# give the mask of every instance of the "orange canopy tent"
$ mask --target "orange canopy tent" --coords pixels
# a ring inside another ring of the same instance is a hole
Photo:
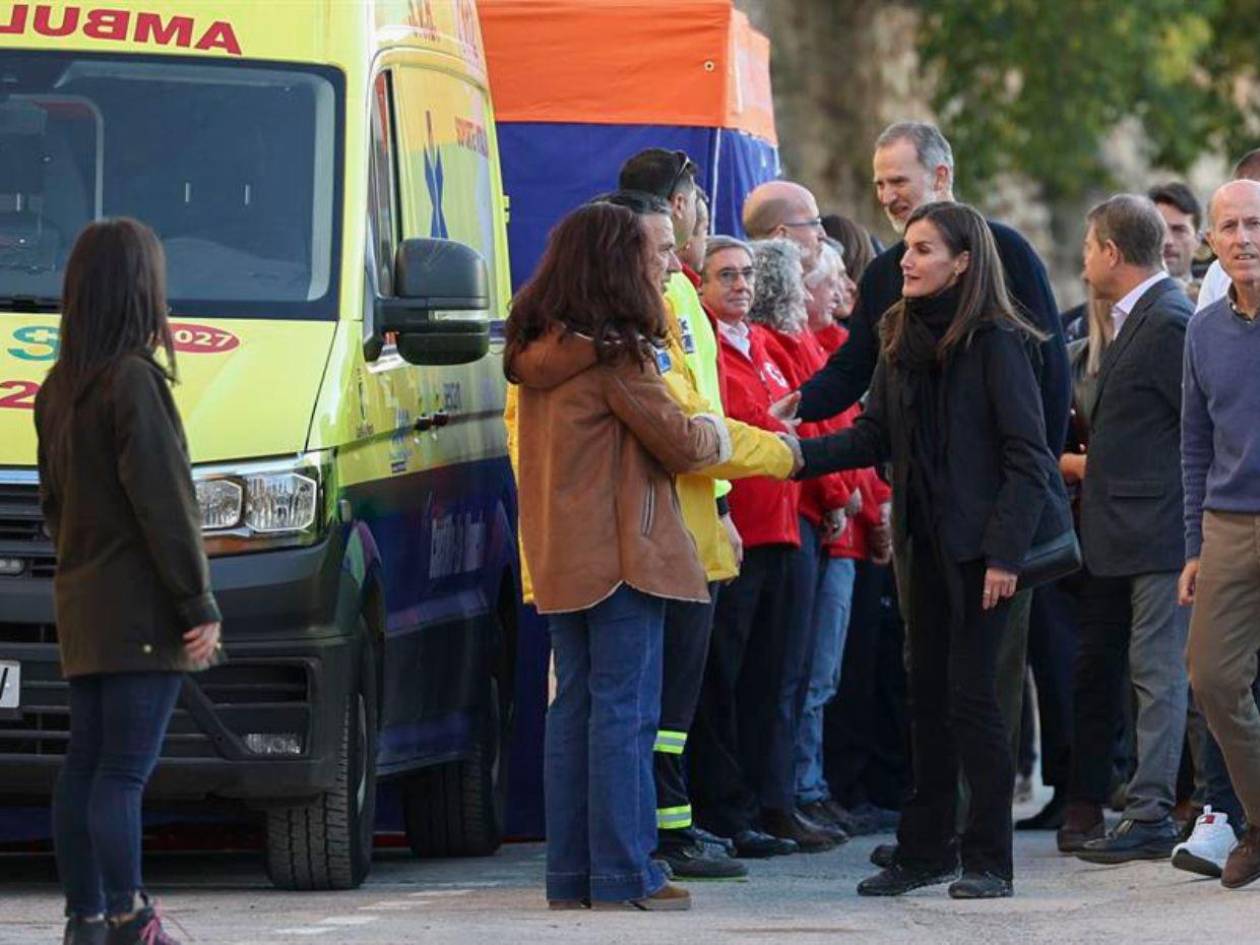
[[[715,232],[742,234],[738,211],[750,187],[779,174],[769,67],[769,42],[726,0],[479,0],[479,10],[497,119],[505,184],[512,201],[511,246],[515,285],[533,270],[549,229],[565,212],[596,194],[615,188],[618,168],[627,157],[648,146],[685,150],[701,167],[701,184],[712,199]]]

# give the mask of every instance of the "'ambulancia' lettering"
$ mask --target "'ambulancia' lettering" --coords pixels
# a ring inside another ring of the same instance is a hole
[[[31,4],[17,3],[10,6],[7,22],[0,22],[0,35],[32,33],[51,38],[64,38],[79,33],[86,38],[118,42],[131,40],[139,44],[193,48],[204,51],[221,50],[235,56],[243,54],[231,23],[225,21],[215,21],[198,34],[196,21],[192,16],[167,16],[157,13],[105,8],[87,9],[77,6],[57,8],[50,4],[35,5],[32,17]]]

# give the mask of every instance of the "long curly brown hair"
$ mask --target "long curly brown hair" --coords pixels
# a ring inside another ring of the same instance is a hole
[[[646,364],[652,357],[652,344],[663,340],[667,329],[662,291],[650,281],[646,264],[649,243],[639,218],[632,210],[599,200],[572,211],[551,231],[546,251],[533,276],[514,297],[506,327],[505,373],[511,381],[510,364],[523,349],[556,327],[592,338],[601,364],[627,358]]]

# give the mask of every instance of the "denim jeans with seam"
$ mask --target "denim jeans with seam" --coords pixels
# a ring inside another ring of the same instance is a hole
[[[68,916],[123,915],[134,910],[137,893],[143,892],[141,873],[141,804],[144,788],[157,763],[161,746],[182,684],[182,673],[139,672],[80,676],[69,679],[70,735],[66,757],[54,793],[53,824],[57,866],[66,897]]]
[[[823,771],[823,732],[824,710],[838,691],[855,579],[855,562],[851,559],[835,557],[823,559],[816,595],[813,618],[816,634],[808,687],[796,738],[795,758],[797,803],[803,805],[831,798],[831,793]]]
[[[547,834],[546,896],[550,900],[628,900],[648,897],[665,885],[664,875],[650,858],[657,841],[656,796],[653,772],[653,749],[660,718],[665,601],[623,585],[611,596],[586,610],[548,616],[555,662],[556,696],[547,713],[544,779]]]

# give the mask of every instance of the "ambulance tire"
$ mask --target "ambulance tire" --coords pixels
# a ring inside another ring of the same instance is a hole
[[[345,708],[336,779],[333,788],[310,805],[269,808],[266,813],[265,859],[267,874],[277,888],[310,891],[352,889],[361,886],[371,869],[375,821],[378,712],[376,655],[365,626],[361,626],[362,647],[357,681]]]
[[[491,675],[486,703],[479,715],[480,734],[471,754],[464,759],[420,770],[404,781],[404,808],[406,835],[410,848],[416,856],[427,858],[490,856],[501,846],[506,793],[506,735],[511,709],[510,702],[504,706],[498,679]]]

